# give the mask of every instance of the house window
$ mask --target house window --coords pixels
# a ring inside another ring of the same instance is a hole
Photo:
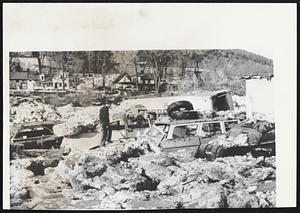
[[[192,136],[196,136],[197,134],[198,125],[196,124],[193,124],[191,125],[176,126],[176,128],[175,126],[172,137],[174,139],[179,138],[183,138]]]
[[[62,87],[62,83],[59,83],[59,87]]]
[[[20,80],[16,80],[17,84],[19,81]]]

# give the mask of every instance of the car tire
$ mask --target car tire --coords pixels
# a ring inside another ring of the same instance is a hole
[[[198,150],[198,152],[197,156],[200,158],[206,158],[207,154],[206,156],[206,149],[208,145],[209,144],[201,144]]]
[[[214,152],[215,158],[221,157],[225,157],[223,155],[223,150],[224,152],[223,146],[218,146],[215,150],[215,154]]]
[[[189,110],[194,110],[194,108],[191,102],[187,101],[178,101],[173,103],[168,106],[167,111],[168,114],[171,118],[171,114],[175,111],[179,111],[180,109]]]

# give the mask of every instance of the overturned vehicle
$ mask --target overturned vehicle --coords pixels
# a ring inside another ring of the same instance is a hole
[[[220,157],[239,155],[243,155],[250,152],[254,156],[270,156],[275,155],[275,124],[266,121],[260,120],[251,121],[247,120],[241,121],[238,119],[229,119],[217,117],[204,118],[202,114],[196,111],[193,111],[193,107],[185,101],[181,101],[170,105],[172,110],[168,109],[169,119],[157,120],[145,133],[143,139],[148,142],[159,151],[168,153],[183,150],[189,151],[194,157],[213,159]],[[179,105],[184,106],[182,109]]]

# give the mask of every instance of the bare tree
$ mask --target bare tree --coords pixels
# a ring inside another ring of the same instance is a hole
[[[9,55],[9,69],[10,73],[18,72],[21,71],[21,67],[19,62],[14,61],[15,58],[19,57],[19,53],[15,52],[10,52]]]
[[[47,53],[43,52],[34,51],[30,53],[32,54],[32,56],[36,58],[37,58],[39,70],[39,73],[43,73],[42,72],[44,61],[46,54]]]
[[[144,63],[144,62],[139,61],[139,57],[137,53],[134,53],[136,54],[131,56],[131,60],[134,65],[135,70],[136,82],[137,89],[139,90],[139,84],[138,79],[139,77],[139,73],[144,73],[145,70],[147,66],[147,62]]]
[[[53,58],[60,67],[62,70],[62,82],[63,90],[65,89],[65,85],[66,73],[70,73],[72,71],[73,57],[72,52],[69,52],[66,51],[62,52],[57,52],[53,54]]]
[[[136,78],[136,85],[138,91],[139,89],[139,87],[138,76],[139,78],[138,73],[138,58],[135,56],[131,58],[132,61],[134,65]]]
[[[95,51],[97,52],[93,52],[94,58],[93,57],[94,62],[94,66],[95,68],[94,72],[99,73],[99,71],[102,75],[102,87],[105,88],[106,86],[106,74],[111,71],[115,69],[118,65],[119,64],[115,62],[113,58],[113,53],[110,51]]]
[[[185,52],[180,52],[179,54],[180,62],[181,74],[181,78],[184,78],[187,66],[191,56],[189,52],[187,51],[183,51]]]
[[[153,72],[155,85],[156,94],[159,95],[160,93],[161,80],[163,76],[164,71],[174,62],[175,58],[175,52],[171,50],[142,50],[138,52],[138,56],[141,61],[145,61],[153,68]]]

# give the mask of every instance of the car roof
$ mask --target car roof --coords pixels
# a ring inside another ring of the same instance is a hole
[[[160,121],[154,123],[157,125],[171,125],[186,124],[197,123],[214,122],[228,121],[228,122],[237,121],[237,122],[240,120],[234,119],[226,119],[218,117],[217,118],[209,119],[186,119],[176,120],[164,121],[160,122]]]
[[[44,127],[51,128],[56,124],[60,123],[61,122],[53,121],[40,121],[36,122],[28,122],[16,124],[16,125],[11,128],[15,131],[21,130],[19,129],[29,128]]]

